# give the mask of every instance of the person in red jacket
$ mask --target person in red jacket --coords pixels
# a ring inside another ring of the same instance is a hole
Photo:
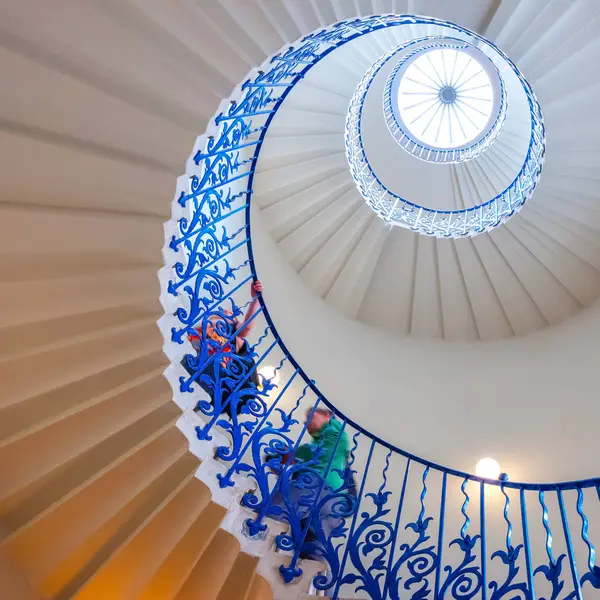
[[[256,365],[246,337],[253,331],[256,319],[252,320],[260,305],[258,297],[263,291],[262,283],[258,280],[251,284],[251,301],[241,324],[237,319],[231,319],[234,331],[234,337],[222,335],[228,327],[218,327],[218,322],[224,320],[216,315],[210,317],[205,329],[207,341],[206,343],[201,328],[196,328],[194,334],[190,334],[188,338],[195,350],[200,353],[203,344],[208,343],[207,353],[209,357],[220,351],[221,355],[219,362],[215,364],[217,359],[210,361],[203,369],[199,375],[187,356],[182,360],[182,365],[190,375],[194,376],[196,381],[209,395],[214,402],[215,388],[218,380],[221,391],[221,403],[225,406],[221,412],[231,417],[231,405],[228,401],[232,391],[237,388],[240,401],[235,408],[238,415],[244,403],[244,396],[252,395],[252,390],[258,387],[259,381],[256,369],[252,370]],[[229,381],[227,390],[220,380],[225,378],[227,366],[231,359],[230,354],[235,354],[243,369],[244,373],[239,380]],[[223,310],[223,314],[227,317],[232,317],[231,311]]]

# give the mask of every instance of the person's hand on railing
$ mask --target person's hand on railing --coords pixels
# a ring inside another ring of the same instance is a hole
[[[257,299],[260,294],[262,294],[263,290],[263,286],[261,280],[257,280],[251,283],[251,296],[253,299]]]
[[[258,310],[260,305],[259,303],[258,296],[262,294],[263,290],[262,282],[259,279],[251,283],[251,290],[250,292],[252,300],[249,306],[243,321],[237,333],[239,338],[246,338],[249,334],[254,326],[256,320],[251,320],[254,315]]]

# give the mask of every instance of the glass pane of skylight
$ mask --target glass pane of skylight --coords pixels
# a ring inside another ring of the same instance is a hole
[[[400,115],[407,129],[414,138],[429,146],[445,149],[449,149],[463,146],[478,137],[487,126],[493,109],[494,100],[492,83],[488,74],[481,64],[471,55],[463,51],[452,49],[439,49],[430,51],[416,58],[408,67],[402,76],[398,90],[398,107]]]

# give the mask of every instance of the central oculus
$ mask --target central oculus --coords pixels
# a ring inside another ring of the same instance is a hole
[[[486,66],[487,59],[483,56],[483,61],[474,53],[462,48],[443,48],[426,51],[418,55],[398,75],[396,102],[399,122],[414,139],[431,148],[444,149],[460,148],[471,143],[489,128],[494,111],[495,86]]]

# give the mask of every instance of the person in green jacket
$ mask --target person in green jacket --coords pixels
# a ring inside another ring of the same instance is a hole
[[[349,443],[346,433],[342,431],[342,422],[332,417],[332,412],[328,409],[318,407],[307,411],[307,430],[313,439],[312,443],[301,445],[295,453],[295,460],[307,462],[312,459],[316,448],[322,448],[322,452],[318,456],[317,462],[312,467],[319,475],[324,476],[326,485],[333,490],[339,489],[344,483],[342,475],[347,466]],[[313,411],[312,418],[309,417]]]
[[[333,492],[348,493],[352,490],[342,489],[345,484],[344,476],[348,467],[349,443],[347,435],[342,429],[342,423],[334,417],[329,409],[318,407],[307,411],[307,424],[306,429],[312,438],[312,442],[299,446],[294,454],[293,463],[308,463],[314,459],[307,467],[310,476],[315,477],[314,473],[324,480],[320,498]],[[332,515],[335,499],[331,499],[322,506],[318,516],[313,515],[312,519],[317,518],[325,538],[329,539],[331,532],[340,524],[341,519]],[[306,506],[301,500],[305,493],[302,486],[292,486],[289,501],[294,506],[303,520],[309,519],[312,506]],[[282,507],[286,504],[279,489],[274,495],[271,506]],[[308,529],[304,542],[305,546],[318,539],[312,525]],[[314,552],[302,550],[300,558],[320,558]],[[302,468],[297,468],[296,476],[303,475]],[[279,514],[269,515],[278,520],[282,520]],[[289,459],[288,455],[281,458],[284,463]]]

